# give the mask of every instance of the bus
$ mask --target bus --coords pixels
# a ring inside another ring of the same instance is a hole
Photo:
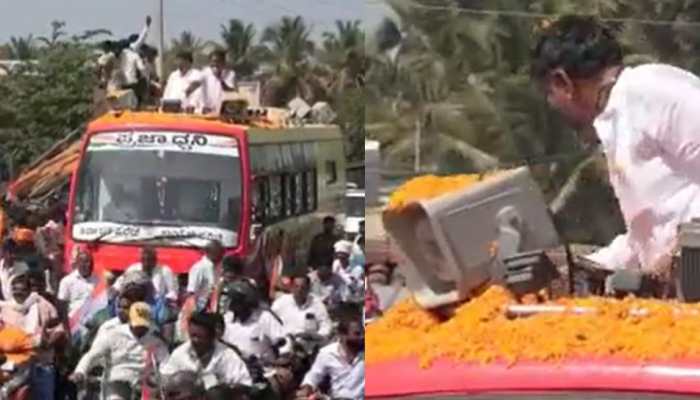
[[[278,129],[265,129],[231,123],[195,115],[148,112],[111,112],[90,123],[83,137],[77,165],[71,179],[66,226],[65,267],[70,270],[70,255],[77,244],[85,245],[93,255],[96,271],[121,271],[140,259],[140,247],[147,244],[158,248],[159,263],[169,266],[177,274],[186,274],[194,263],[203,256],[202,249],[210,240],[218,240],[225,246],[226,254],[249,257],[254,250],[255,233],[284,229],[298,251],[294,258],[302,260],[311,236],[320,230],[322,216],[340,212],[345,186],[345,161],[342,136],[337,126],[319,125]]]

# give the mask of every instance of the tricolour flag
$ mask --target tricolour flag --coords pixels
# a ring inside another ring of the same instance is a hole
[[[69,316],[69,328],[72,337],[80,333],[82,327],[99,312],[108,306],[108,292],[106,284],[102,279],[93,290],[88,299],[77,309],[72,312]]]

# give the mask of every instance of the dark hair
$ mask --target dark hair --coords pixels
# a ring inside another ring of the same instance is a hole
[[[192,51],[187,50],[183,50],[178,52],[176,58],[184,60],[190,62],[188,63],[193,63],[194,60]]]
[[[554,69],[561,68],[573,79],[580,79],[591,78],[608,67],[622,64],[623,56],[623,51],[612,30],[593,17],[569,15],[562,17],[544,30],[537,42],[532,54],[531,74],[535,79],[542,80]]]
[[[220,48],[216,48],[209,54],[209,58],[211,59],[215,57],[218,57],[225,61],[226,59],[226,51]]]
[[[245,268],[245,264],[244,260],[237,256],[225,256],[222,262],[224,272],[225,271],[230,271],[238,274],[242,274]]]
[[[189,321],[190,325],[196,325],[205,328],[215,338],[219,322],[217,318],[216,319],[216,314],[207,312],[199,311],[192,314]]]
[[[334,223],[336,222],[336,218],[330,215],[323,218],[323,223],[330,223],[330,222]]]

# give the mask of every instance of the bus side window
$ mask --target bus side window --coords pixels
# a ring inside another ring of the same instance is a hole
[[[294,215],[295,208],[294,201],[295,197],[294,176],[290,174],[283,175],[284,179],[284,217],[290,217]]]
[[[316,174],[316,169],[306,172],[305,176],[306,198],[305,204],[307,212],[312,212],[316,210],[317,206],[317,197]]]
[[[295,197],[294,196],[295,215],[303,215],[305,212],[305,201],[304,174],[303,172],[299,172],[294,175]]]
[[[336,161],[330,160],[325,162],[326,168],[326,184],[331,184],[336,183],[338,179],[338,174]]]
[[[266,212],[267,208],[269,194],[268,192],[269,186],[267,177],[257,177],[254,183],[253,188],[252,204],[253,212],[252,218],[254,223],[265,223],[267,218]]]
[[[269,176],[270,198],[267,203],[266,216],[271,222],[276,222],[282,219],[284,215],[283,212],[284,201],[283,196],[283,191],[282,176],[278,175]]]

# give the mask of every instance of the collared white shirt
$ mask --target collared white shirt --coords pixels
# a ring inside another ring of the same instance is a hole
[[[281,318],[284,323],[285,331],[289,334],[298,334],[306,332],[306,314],[313,314],[318,323],[319,329],[318,334],[328,336],[331,332],[332,328],[332,324],[326,307],[321,300],[312,294],[309,294],[306,304],[300,306],[296,303],[292,294],[285,294],[278,298],[272,305],[272,310]]]
[[[186,91],[193,82],[202,82],[202,75],[199,70],[192,68],[183,75],[179,69],[172,72],[169,77],[164,91],[163,98],[165,100],[180,100],[183,108],[192,106],[192,107],[196,106],[196,90],[188,96],[186,95]]]
[[[168,350],[166,345],[150,332],[141,338],[134,336],[128,324],[122,324],[110,331],[109,340],[94,341],[92,348],[81,359],[75,371],[85,376],[98,360],[108,357],[110,361],[110,380],[137,383],[141,381],[144,370],[150,366],[150,353],[154,356],[157,363],[161,365],[168,360]]]
[[[14,264],[10,267],[5,267],[5,259],[0,259],[0,288],[2,291],[2,295],[4,299],[8,301],[12,299],[12,293],[11,289],[10,280],[13,274],[15,269],[26,269],[28,268],[24,262],[17,260],[15,260]]]
[[[349,295],[346,280],[334,272],[326,282],[321,281],[316,270],[309,274],[311,281],[311,293],[317,297],[322,301],[325,302],[329,301],[334,302],[346,301]]]
[[[76,269],[62,279],[59,285],[58,298],[59,300],[67,302],[69,315],[82,306],[90,297],[98,283],[99,279],[94,274],[87,278],[84,278],[77,269]]]
[[[141,56],[134,50],[127,48],[120,53],[120,68],[124,86],[125,85],[133,85],[138,83],[139,73],[142,77],[147,78],[148,72]]]
[[[91,348],[101,348],[105,346],[105,344],[99,342],[109,342],[111,339],[113,334],[118,327],[125,325],[117,316],[108,320],[99,327],[91,345]],[[107,362],[106,356],[93,358],[91,361],[91,366],[101,365],[106,368],[103,373],[103,380],[108,381],[110,376],[111,360]]]
[[[340,343],[336,342],[328,345],[321,349],[311,368],[304,378],[302,385],[308,385],[316,389],[323,382],[326,377],[330,377],[331,388],[330,392],[331,398],[364,399],[364,384],[365,380],[364,369],[364,352],[359,353],[352,362],[348,362],[343,349]]]
[[[611,183],[619,202],[627,229],[626,233],[617,237],[612,244],[588,257],[610,269],[637,268],[656,270],[669,266],[676,239],[678,225],[700,215],[700,79],[691,73],[668,65],[649,64],[623,69],[611,91],[605,110],[596,118],[594,125],[607,159]]]
[[[228,343],[234,345],[240,350],[244,357],[249,357],[254,354],[259,357],[264,356],[269,356],[272,352],[272,345],[280,339],[284,338],[286,334],[282,325],[269,311],[258,310],[251,315],[247,321],[243,322],[234,318],[234,314],[230,311],[225,314],[224,318],[226,325],[223,340]]]
[[[199,306],[208,302],[214,290],[216,282],[216,276],[215,265],[207,256],[203,256],[200,260],[193,265],[188,274],[188,279],[187,292],[195,295]]]
[[[252,386],[252,379],[244,362],[233,350],[226,347],[222,344],[216,341],[214,352],[208,365],[202,365],[193,348],[189,340],[174,350],[167,362],[162,365],[161,370],[161,375],[171,375],[178,372],[185,371],[190,371],[196,373],[204,382],[206,389],[222,384],[233,386],[238,385]]]
[[[171,300],[177,300],[178,296],[178,283],[176,278],[171,269],[167,266],[158,265],[152,270],[151,282],[155,290],[156,297],[165,297]],[[136,271],[143,272],[143,267],[141,263],[137,263],[128,267],[124,274],[119,277],[114,284],[114,288],[116,291],[120,291],[123,284],[123,278],[127,273]]]
[[[225,92],[222,86],[222,80],[228,87],[233,88],[235,84],[235,74],[233,70],[225,69],[221,72],[221,79],[216,76],[210,66],[208,66],[202,70],[202,86],[197,90],[198,102],[198,106],[201,113],[203,108],[209,108],[210,112],[219,113],[223,100]]]

